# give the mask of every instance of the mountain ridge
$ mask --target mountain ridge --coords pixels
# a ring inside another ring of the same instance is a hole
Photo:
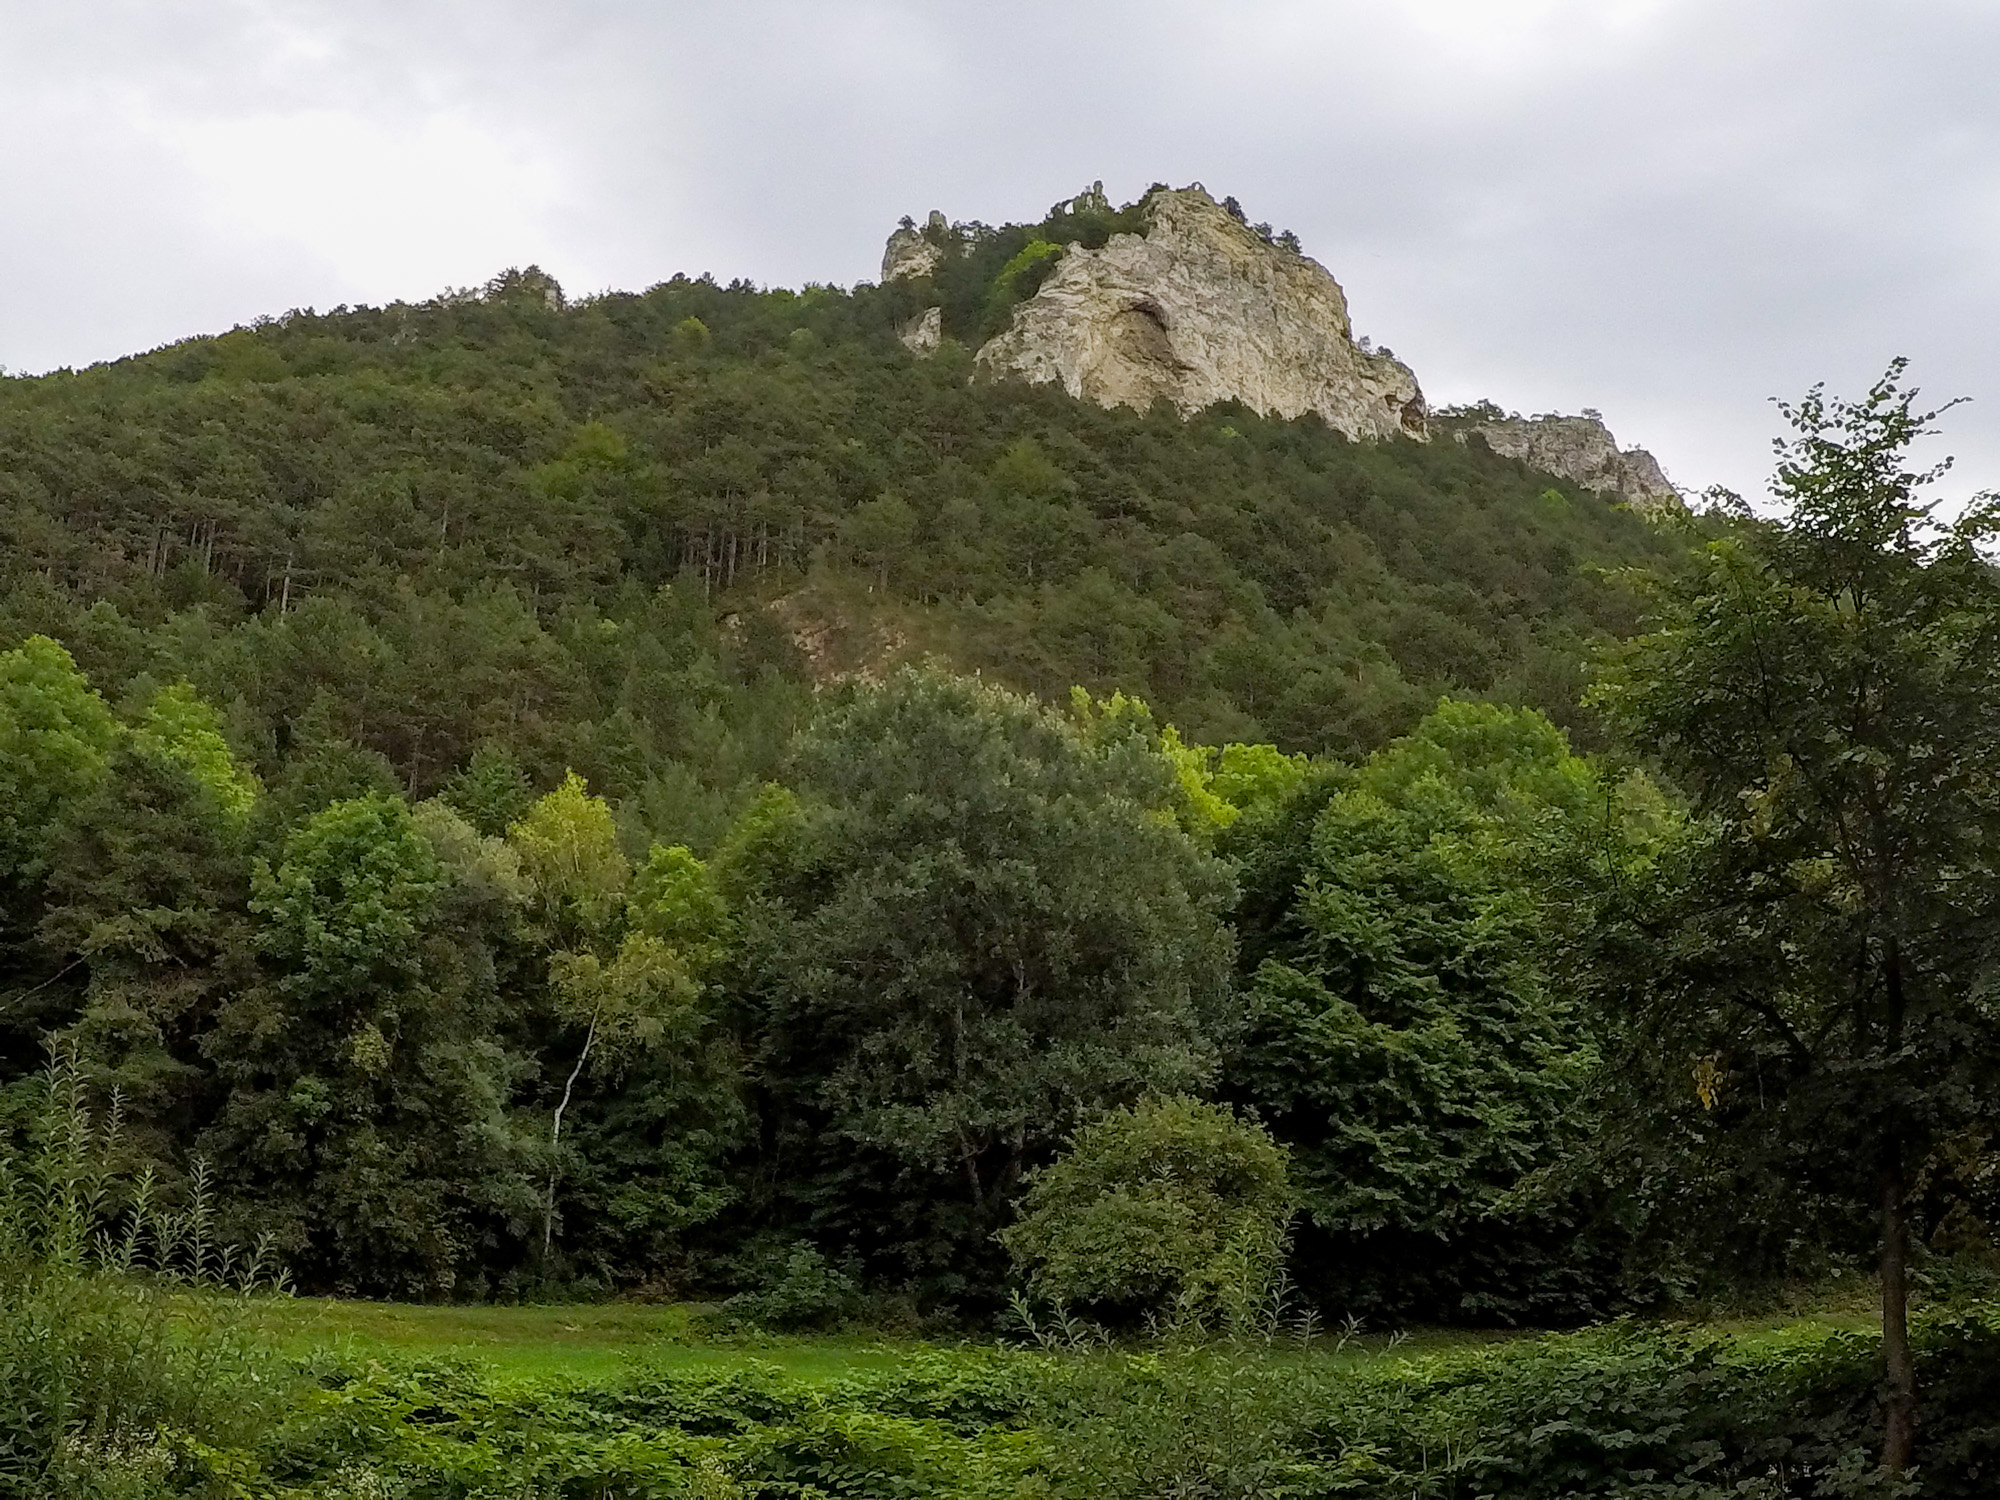
[[[1611,499],[1474,443],[1353,442],[1312,413],[1287,421],[1226,400],[1183,417],[1169,405],[1103,407],[1048,384],[978,378],[969,344],[999,331],[1053,269],[1026,227],[995,231],[937,270],[928,299],[907,283],[780,290],[680,276],[643,291],[572,299],[532,268],[422,303],[293,314],[85,370],[0,383],[0,649],[40,632],[61,640],[113,701],[183,678],[219,708],[245,762],[275,786],[344,745],[413,796],[432,793],[482,745],[504,746],[539,787],[577,769],[641,836],[701,844],[781,761],[806,703],[846,677],[929,656],[1062,702],[1072,686],[1139,695],[1194,740],[1266,739],[1292,749],[1359,755],[1410,729],[1446,693],[1540,706],[1590,743],[1593,723],[1578,701],[1586,652],[1636,619],[1616,570],[1670,558],[1679,543]],[[1054,229],[1098,247],[1132,226],[1092,202]],[[945,335],[931,357],[914,358],[897,334],[931,307]]]
[[[1291,237],[1251,224],[1232,198],[1218,203],[1199,182],[1178,190],[1157,184],[1134,203],[1114,209],[1099,183],[1056,206],[993,280],[993,290],[1010,301],[1006,322],[973,344],[975,370],[989,378],[1058,384],[1074,398],[1141,409],[1164,399],[1184,416],[1220,401],[1238,401],[1264,414],[1292,419],[1310,411],[1350,438],[1430,440],[1433,424],[1415,372],[1388,352],[1355,340],[1340,282]],[[1495,450],[1652,512],[1679,507],[1680,497],[1651,453],[1621,448],[1596,413],[1518,420],[1482,405],[1447,428],[1462,443],[1476,430]],[[978,223],[954,226],[934,209],[921,229],[909,218],[889,235],[882,261],[882,282],[910,285],[927,304],[899,330],[904,344],[920,355],[934,352],[947,332],[939,282],[992,230]],[[1048,233],[1053,226],[1082,227],[1085,236],[1066,240]]]

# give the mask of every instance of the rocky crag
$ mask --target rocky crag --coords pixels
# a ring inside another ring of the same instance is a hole
[[[1577,416],[1549,414],[1532,417],[1505,414],[1488,402],[1478,406],[1441,412],[1434,425],[1461,443],[1479,438],[1496,453],[1517,459],[1536,469],[1568,479],[1586,488],[1617,496],[1638,509],[1655,512],[1679,508],[1683,501],[1654,456],[1643,448],[1620,449],[1612,434],[1594,411]]]
[[[1414,373],[1388,354],[1366,351],[1354,342],[1343,289],[1321,265],[1296,251],[1263,238],[1197,186],[1152,193],[1143,210],[1144,233],[1116,233],[1099,249],[1068,245],[1038,290],[1014,309],[1012,324],[978,349],[975,366],[983,375],[1059,383],[1078,398],[1144,409],[1163,397],[1185,415],[1228,398],[1287,419],[1312,411],[1351,438],[1425,437],[1427,410]],[[905,227],[891,237],[883,261],[884,281],[928,276],[947,252],[935,242],[940,215],[932,214],[933,234]],[[905,330],[905,341],[916,348],[935,339],[935,329],[918,319]]]
[[[1429,439],[1435,427],[1414,372],[1387,352],[1354,339],[1344,291],[1326,268],[1298,251],[1295,241],[1249,225],[1232,201],[1220,205],[1198,184],[1180,190],[1156,188],[1127,217],[1137,231],[1113,233],[1099,245],[1048,246],[1050,264],[1036,289],[1013,308],[1010,322],[977,348],[974,366],[981,376],[1061,384],[1073,397],[1144,410],[1163,397],[1184,415],[1228,399],[1286,419],[1312,412],[1353,440]],[[1484,405],[1457,415],[1443,427],[1461,442],[1477,434],[1495,451],[1648,509],[1677,504],[1679,497],[1649,453],[1620,449],[1595,416],[1518,418]],[[934,211],[922,228],[907,218],[887,241],[881,280],[927,286],[950,257],[965,254],[965,230]],[[935,304],[904,323],[902,341],[920,355],[933,351],[948,331]],[[1113,212],[1099,184],[1062,209]]]
[[[944,243],[951,232],[942,211],[932,210],[925,231],[919,230],[908,219],[890,236],[885,248],[881,270],[881,279],[884,284],[898,280],[919,278],[932,274],[943,260],[945,253]]]

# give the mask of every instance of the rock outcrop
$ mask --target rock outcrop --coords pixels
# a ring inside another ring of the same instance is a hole
[[[914,352],[925,355],[935,352],[942,341],[942,308],[933,305],[903,325],[899,332],[899,340]]]
[[[1076,199],[1055,206],[1045,226],[1082,216],[1110,216],[1141,231],[1113,233],[1095,250],[1073,241],[1052,257],[1035,291],[1013,307],[1009,324],[976,350],[978,375],[1059,384],[1074,397],[1144,410],[1163,397],[1184,415],[1229,399],[1285,419],[1312,412],[1352,439],[1427,438],[1436,430],[1464,443],[1476,435],[1494,451],[1656,515],[1680,507],[1682,499],[1650,452],[1620,447],[1594,411],[1578,416],[1511,417],[1489,402],[1432,415],[1412,371],[1387,352],[1354,339],[1344,292],[1322,265],[1299,252],[1296,239],[1249,226],[1233,201],[1219,205],[1199,184],[1180,190],[1156,188],[1134,208],[1114,210],[1100,182]],[[907,217],[887,241],[882,266],[882,282],[944,280],[992,232],[977,224],[954,226],[934,210],[922,228]],[[921,356],[935,352],[946,333],[941,306],[931,305],[897,329],[902,343]]]
[[[1144,234],[1114,234],[1100,250],[1071,245],[1035,293],[1014,310],[1011,325],[979,348],[975,364],[985,375],[1058,383],[1080,399],[1144,409],[1162,396],[1184,414],[1233,398],[1263,413],[1292,418],[1311,411],[1353,439],[1427,436],[1427,408],[1413,372],[1388,354],[1366,351],[1354,342],[1344,292],[1318,262],[1263,238],[1197,187],[1155,192],[1145,206]],[[903,229],[891,240],[883,271],[917,265],[921,233]]]
[[[932,273],[943,259],[944,251],[937,241],[948,228],[942,211],[932,210],[927,222],[928,238],[925,230],[919,230],[908,217],[890,236],[885,247],[880,279],[884,284],[896,280],[926,276]]]
[[[1570,480],[1586,488],[1616,496],[1640,510],[1655,512],[1680,507],[1682,499],[1652,454],[1642,448],[1620,449],[1609,430],[1594,413],[1580,416],[1545,415],[1528,418],[1504,415],[1490,409],[1441,415],[1438,425],[1462,443],[1477,435],[1496,453],[1521,460],[1529,466]]]

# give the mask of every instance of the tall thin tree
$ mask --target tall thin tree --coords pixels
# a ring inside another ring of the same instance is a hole
[[[1599,929],[1595,953],[1622,1045],[1612,1055],[1645,1136],[1703,1165],[1720,1201],[1819,1205],[1821,1231],[1838,1232],[1828,1204],[1876,1216],[1886,1386],[1883,1467],[1900,1473],[1916,1452],[1917,1390],[1907,1319],[1914,1177],[1938,1144],[1995,1109],[2000,1023],[1992,989],[2000,891],[2000,579],[1980,548],[1998,527],[1994,502],[1980,498],[1947,523],[1924,494],[1948,466],[1913,467],[1911,452],[1940,412],[1921,409],[1899,359],[1860,401],[1833,400],[1819,387],[1781,410],[1794,431],[1777,442],[1777,520],[1742,519],[1674,578],[1653,584],[1650,628],[1616,652],[1593,694],[1634,743],[1657,755],[1695,804],[1689,836]],[[1760,1176],[1759,1197],[1745,1198],[1747,1174]]]

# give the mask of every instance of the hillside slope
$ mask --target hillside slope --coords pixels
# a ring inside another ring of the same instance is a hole
[[[978,287],[950,285],[943,344],[922,358],[898,341],[920,298],[910,286],[773,290],[687,279],[573,304],[533,269],[423,304],[302,313],[80,372],[0,380],[0,647],[38,630],[59,636],[111,691],[183,676],[229,711],[232,733],[269,777],[298,743],[344,737],[382,755],[413,793],[431,791],[484,741],[504,742],[544,782],[575,765],[652,832],[701,839],[745,780],[764,773],[814,680],[929,653],[1047,694],[1076,685],[1141,693],[1197,738],[1270,738],[1290,748],[1353,753],[1393,737],[1447,690],[1538,704],[1572,725],[1583,649],[1629,623],[1630,603],[1600,569],[1665,555],[1663,535],[1608,500],[1470,444],[1352,443],[1311,415],[1288,423],[1225,404],[1199,412],[1104,410],[1048,387],[972,378],[971,356],[952,334]],[[956,276],[994,278],[1037,226],[1013,226],[982,238]]]

